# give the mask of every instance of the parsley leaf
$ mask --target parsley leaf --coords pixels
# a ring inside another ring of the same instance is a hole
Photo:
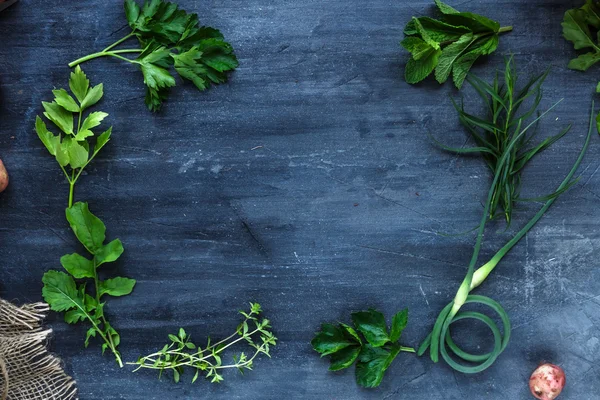
[[[197,15],[180,9],[177,4],[159,0],[147,0],[141,8],[135,0],[126,0],[124,4],[126,19],[132,32],[100,52],[88,55],[70,63],[70,67],[98,57],[110,56],[138,65],[143,75],[146,91],[145,103],[151,111],[158,111],[168,96],[168,89],[177,85],[170,68],[173,67],[180,77],[190,81],[201,91],[208,89],[213,84],[220,84],[227,81],[227,73],[237,68],[238,62],[231,46],[217,29],[200,26]],[[114,50],[114,48],[131,38],[136,38],[139,44],[138,48]],[[134,59],[123,57],[127,54],[137,53],[138,57]],[[85,82],[80,82],[83,88]]]
[[[428,17],[413,17],[404,30],[405,39],[401,42],[402,46],[412,54],[405,68],[405,82],[412,84],[420,82],[435,71],[435,78],[440,84],[445,82],[452,74],[454,83],[457,88],[461,87],[469,70],[479,56],[492,53],[498,47],[498,34],[510,31],[512,27],[500,27],[499,23],[480,15],[467,12],[460,12],[439,0],[434,0],[443,17],[439,20]]]
[[[105,245],[105,226],[102,221],[90,212],[87,203],[78,202],[66,210],[67,219],[75,235],[91,255],[92,259],[87,258],[79,254],[75,253],[63,256],[60,260],[61,264],[68,273],[52,270],[45,273],[42,280],[44,284],[42,291],[43,297],[53,311],[65,312],[65,321],[71,324],[87,320],[92,326],[86,334],[85,347],[87,347],[91,338],[99,335],[103,340],[102,350],[110,349],[120,366],[123,366],[120,354],[117,348],[120,342],[120,337],[118,333],[109,323],[104,313],[104,302],[100,302],[101,297],[105,295],[114,296],[123,296],[131,293],[137,281],[127,278],[119,277],[103,280],[99,279],[97,271],[98,267],[105,263],[116,261],[123,252],[122,243],[117,239]],[[94,297],[87,293],[87,287],[85,283],[78,284],[75,280],[87,279],[95,284]]]
[[[54,98],[53,102],[42,102],[45,111],[43,115],[58,129],[59,133],[55,134],[49,130],[47,125],[40,116],[36,117],[35,129],[38,136],[50,154],[55,157],[70,185],[69,200],[69,208],[73,203],[74,187],[86,166],[93,160],[100,150],[110,139],[112,127],[97,137],[94,150],[90,151],[92,147],[92,138],[96,135],[94,131],[109,114],[95,110],[84,117],[85,110],[97,103],[103,97],[103,85],[99,84],[92,87],[84,73],[78,65],[70,75],[69,86],[75,99],[64,89],[53,90]],[[65,168],[70,167],[70,172]]]
[[[349,368],[352,364],[356,364],[355,373],[357,383],[361,386],[369,388],[379,386],[386,371],[396,357],[401,351],[415,353],[413,348],[401,346],[397,343],[408,322],[408,309],[402,310],[393,317],[391,329],[389,333],[384,315],[376,310],[370,309],[366,311],[351,313],[352,321],[356,330],[352,327],[343,323],[333,324],[326,323],[321,326],[321,331],[317,333],[311,342],[314,350],[321,354],[321,357],[330,356],[330,365],[329,370],[336,371]],[[362,340],[358,332],[363,335],[365,340]]]

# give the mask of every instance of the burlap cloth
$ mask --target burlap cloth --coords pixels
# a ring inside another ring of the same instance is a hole
[[[74,380],[64,372],[58,359],[48,352],[45,345],[45,341],[51,330],[42,328],[41,323],[49,309],[45,303],[26,304],[20,308],[0,298],[0,400],[77,400],[77,391]]]

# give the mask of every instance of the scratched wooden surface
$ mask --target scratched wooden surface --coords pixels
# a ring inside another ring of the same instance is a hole
[[[431,1],[347,0],[233,0],[205,1],[179,0],[184,9],[197,11],[203,23],[220,28],[235,48],[241,62],[230,83],[201,94],[185,83],[178,86],[159,115],[146,111],[141,73],[117,60],[98,59],[83,66],[93,83],[105,82],[105,97],[100,108],[109,113],[114,137],[77,186],[76,199],[89,202],[91,209],[107,223],[109,237],[123,240],[127,253],[106,271],[137,278],[138,284],[133,295],[111,301],[106,312],[122,335],[121,351],[127,361],[162,347],[167,334],[182,326],[197,338],[225,336],[238,324],[236,312],[251,300],[262,304],[280,340],[271,360],[259,359],[254,370],[243,377],[231,372],[220,387],[204,382],[175,384],[146,370],[132,375],[130,366],[119,370],[109,356],[101,357],[98,344],[83,349],[85,326],[68,326],[54,313],[48,320],[55,333],[49,345],[77,380],[82,399],[526,399],[528,374],[544,359],[564,366],[568,377],[563,399],[600,399],[600,300],[599,239],[600,143],[596,135],[580,170],[581,182],[561,198],[477,292],[498,300],[509,311],[514,327],[510,345],[491,369],[472,377],[453,372],[448,366],[403,354],[392,364],[380,389],[366,391],[355,386],[353,372],[330,373],[308,343],[322,321],[348,320],[349,312],[376,306],[388,315],[409,306],[411,319],[402,342],[415,347],[428,332],[438,312],[452,297],[464,275],[473,244],[473,235],[447,237],[437,233],[460,233],[477,225],[490,176],[480,159],[455,156],[436,150],[426,136],[428,130],[452,144],[463,145],[465,138],[449,100],[457,91],[430,81],[413,87],[403,82],[402,71],[407,57],[398,46],[404,24],[412,15],[433,14]],[[18,302],[41,301],[41,274],[59,266],[59,256],[79,249],[63,217],[68,188],[59,169],[32,131],[35,119],[52,88],[67,86],[68,61],[110,44],[127,31],[120,1],[61,1],[23,0],[0,14],[0,154],[11,174],[11,186],[0,197],[0,296]],[[585,74],[565,69],[575,51],[560,35],[563,11],[581,2],[552,0],[485,0],[451,4],[515,26],[515,31],[502,37],[498,52],[475,66],[476,73],[489,78],[508,53],[513,53],[524,76],[552,66],[545,90],[544,107],[563,97],[564,101],[543,124],[542,135],[549,135],[572,121],[573,131],[526,170],[526,195],[544,195],[557,185],[575,158],[584,138],[598,67]],[[483,325],[457,325],[457,339],[467,348],[482,351],[489,348],[490,338]],[[509,236],[500,224],[489,228],[482,254],[488,258]],[[537,208],[533,205],[522,208],[515,221],[516,228]],[[472,91],[465,90],[466,103],[476,107]]]

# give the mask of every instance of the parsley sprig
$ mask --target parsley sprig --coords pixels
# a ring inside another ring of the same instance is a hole
[[[159,377],[166,370],[172,371],[174,382],[179,382],[181,375],[186,367],[195,369],[195,373],[191,380],[193,384],[198,378],[202,374],[213,383],[219,383],[223,381],[222,371],[232,368],[236,368],[242,373],[246,370],[252,370],[254,361],[257,356],[264,354],[270,358],[270,348],[276,345],[277,338],[272,334],[270,321],[261,317],[262,310],[260,305],[256,303],[251,303],[249,312],[239,311],[245,317],[233,334],[219,342],[211,343],[210,336],[205,347],[198,346],[191,341],[191,336],[181,327],[177,335],[169,334],[170,343],[166,344],[160,351],[139,358],[137,362],[128,364],[138,365],[135,371],[142,368],[159,370]],[[222,359],[223,351],[237,344],[245,343],[254,350],[248,355],[243,352],[233,355],[233,364],[224,364]]]
[[[124,4],[126,18],[132,32],[99,52],[87,55],[69,63],[70,68],[92,59],[108,56],[116,58],[138,66],[143,74],[146,91],[145,103],[151,111],[158,111],[167,96],[169,88],[175,86],[176,82],[170,70],[171,66],[183,78],[192,82],[201,92],[214,84],[219,84],[227,81],[227,73],[239,66],[232,47],[218,30],[210,27],[200,26],[197,15],[180,9],[177,4],[159,0],[146,0],[142,8],[133,0],[126,0]],[[138,38],[139,48],[114,49],[131,38]],[[124,54],[139,54],[134,60],[124,56]]]
[[[501,27],[499,23],[481,15],[468,12],[460,12],[439,0],[434,0],[443,18],[439,20],[428,17],[413,17],[404,30],[405,38],[400,44],[412,54],[405,68],[405,81],[412,84],[422,81],[435,70],[435,78],[440,83],[444,83],[452,73],[454,83],[457,88],[461,87],[470,69],[476,60],[482,55],[488,55],[495,51],[499,42],[499,34],[513,30],[511,26]]]
[[[74,186],[87,166],[110,140],[112,132],[112,126],[96,137],[95,145],[92,146],[91,139],[97,134],[92,130],[99,126],[108,114],[99,110],[85,115],[86,110],[97,103],[103,97],[103,83],[92,87],[83,70],[78,66],[70,75],[69,86],[75,99],[64,89],[52,90],[55,97],[52,102],[41,102],[45,110],[43,115],[55,125],[60,131],[57,135],[51,132],[42,118],[37,115],[35,127],[38,136],[49,152],[55,158],[65,175],[70,187],[68,205],[70,208],[73,203]]]
[[[401,311],[393,316],[391,328],[388,332],[385,316],[376,310],[370,309],[366,311],[351,313],[354,328],[344,323],[334,324],[326,323],[321,325],[321,331],[317,333],[311,343],[315,351],[323,356],[330,356],[330,371],[337,371],[347,368],[356,363],[355,374],[357,383],[361,386],[371,388],[379,386],[384,376],[385,372],[400,352],[415,352],[414,348],[402,346],[398,343],[400,337],[408,322],[408,308]]]
[[[108,321],[104,312],[106,301],[103,296],[123,296],[131,293],[137,281],[127,278],[119,277],[103,280],[99,279],[98,268],[102,265],[116,261],[124,251],[121,241],[117,239],[105,244],[105,232],[106,228],[102,221],[90,212],[87,203],[78,202],[66,210],[66,217],[75,235],[92,257],[92,260],[77,253],[62,256],[60,260],[61,264],[68,273],[52,270],[45,273],[42,279],[44,285],[42,291],[43,297],[53,311],[65,312],[65,321],[71,325],[83,321],[88,321],[91,325],[86,334],[85,347],[88,347],[90,339],[98,335],[104,342],[101,347],[103,353],[108,349],[113,353],[119,366],[124,366],[117,348],[120,343],[120,336]],[[90,293],[88,283],[92,283],[94,291]]]

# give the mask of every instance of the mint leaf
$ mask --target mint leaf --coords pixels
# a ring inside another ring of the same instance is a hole
[[[361,332],[372,347],[380,347],[386,344],[390,340],[384,315],[376,310],[370,309],[367,311],[351,313],[352,320],[357,330]]]
[[[426,52],[417,60],[410,58],[405,68],[405,79],[407,83],[412,84],[420,82],[433,72],[438,62],[439,57],[443,51],[431,48],[430,50]]]
[[[87,278],[95,278],[95,270],[93,261],[86,258],[76,253],[72,254],[63,256],[60,260],[62,266],[74,277],[78,279]]]
[[[453,67],[454,62],[461,56],[462,56],[472,43],[475,40],[472,33],[467,33],[458,40],[444,48],[439,58],[437,66],[435,70],[435,78],[440,83],[444,83],[449,77]]]
[[[428,76],[435,70],[436,80],[440,83],[444,83],[452,73],[455,85],[460,88],[475,60],[481,55],[486,55],[495,51],[498,45],[498,34],[512,30],[510,26],[501,28],[499,23],[481,15],[467,12],[460,12],[439,0],[435,0],[437,6],[442,13],[441,19],[435,19],[428,17],[412,17],[404,29],[405,38],[400,44],[412,54],[405,68],[405,82],[412,84],[420,82]]]
[[[369,345],[364,345],[359,356],[359,360],[356,366],[356,380],[359,385],[367,388],[371,388],[379,386],[384,376],[385,372],[401,350],[399,346],[392,346],[390,350],[383,349],[378,347],[373,347]]]
[[[103,243],[105,239],[105,233],[106,229],[102,221],[90,212],[87,203],[78,202],[66,210],[66,216],[71,228],[80,242],[82,243],[91,254],[95,254],[103,248]]]
[[[127,295],[131,293],[135,285],[136,281],[132,279],[120,277],[115,277],[117,278],[108,279],[99,283],[99,293],[100,297],[106,294],[117,297]]]

